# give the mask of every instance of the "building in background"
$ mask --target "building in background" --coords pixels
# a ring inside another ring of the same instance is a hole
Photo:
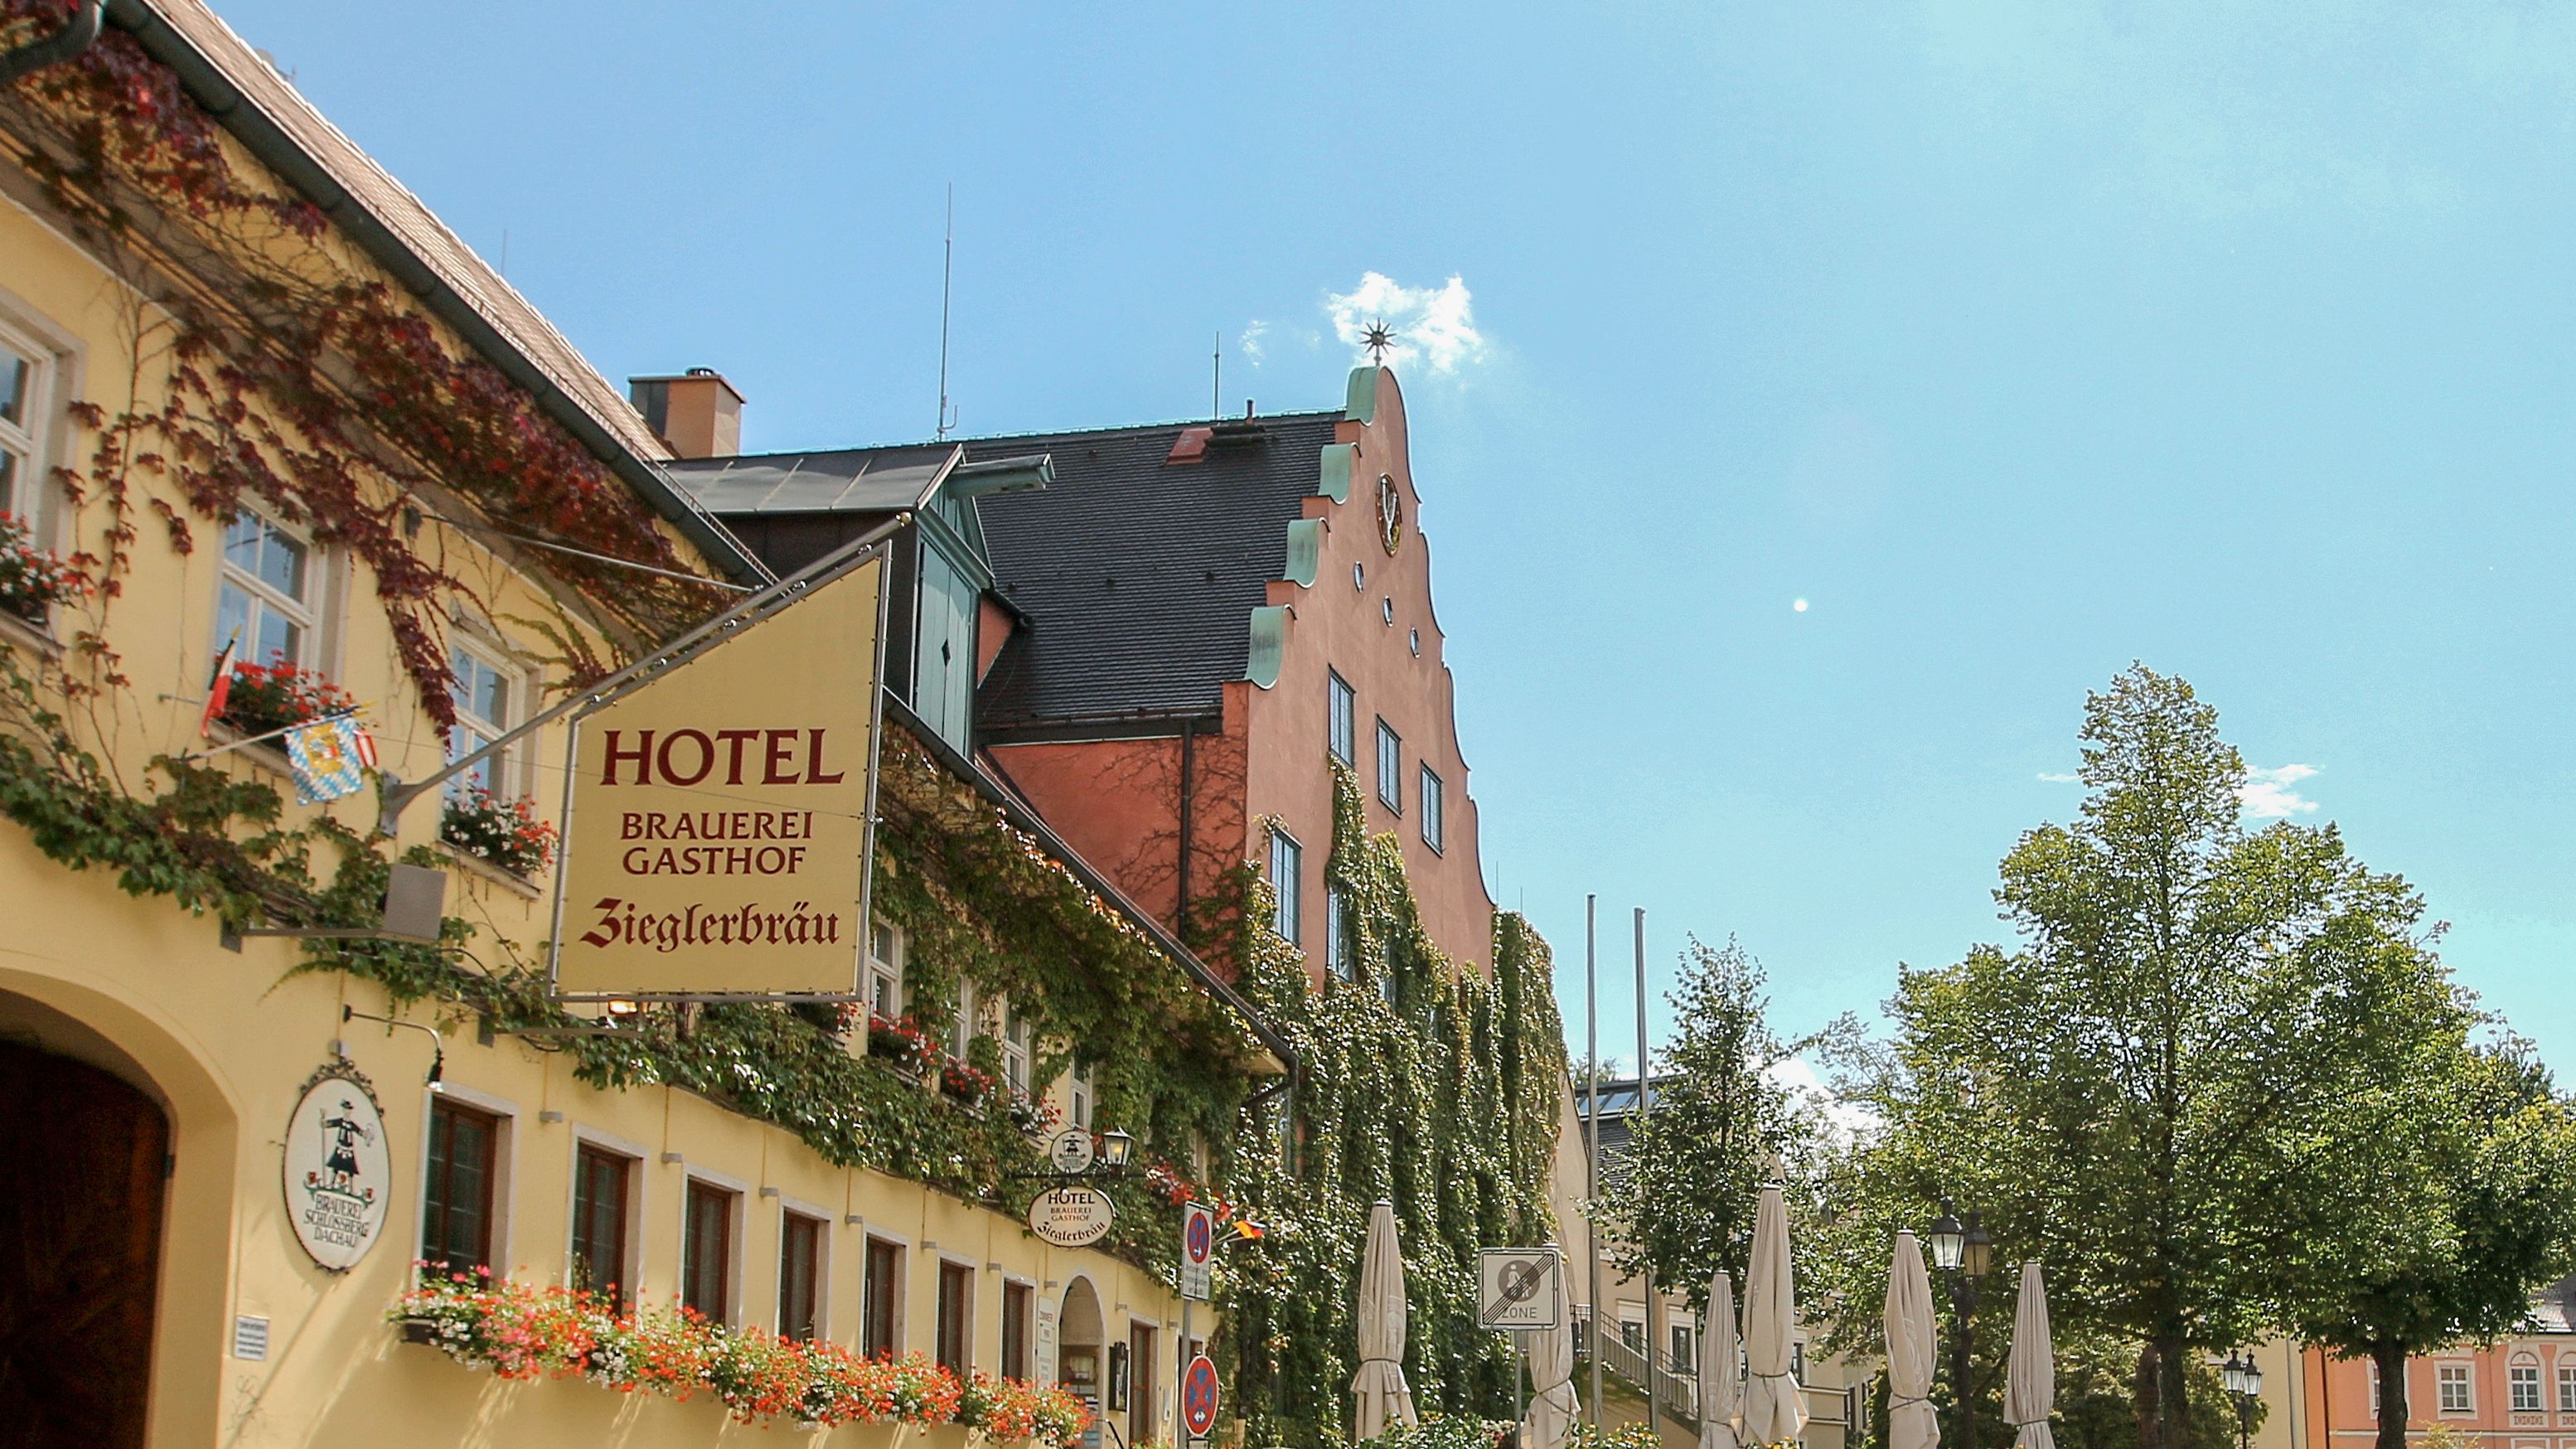
[[[2576,1278],[2569,1277],[2533,1297],[2531,1316],[2522,1330],[2488,1346],[2468,1343],[2407,1360],[2408,1435],[2418,1440],[2437,1425],[2483,1449],[2576,1449]],[[2365,1449],[2377,1436],[2378,1369],[2369,1360],[2335,1357],[2320,1348],[2276,1341],[2256,1351],[2263,1370],[2263,1422],[2253,1431],[2255,1449]]]

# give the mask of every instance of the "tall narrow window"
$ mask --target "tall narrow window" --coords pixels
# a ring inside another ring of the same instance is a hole
[[[2465,1414],[2474,1412],[2470,1366],[2463,1364],[2442,1364],[2437,1366],[2437,1404],[2440,1412]]]
[[[737,1194],[709,1183],[691,1180],[686,1190],[682,1274],[682,1305],[721,1323],[729,1319],[730,1251]]]
[[[1006,1282],[1003,1289],[1001,1331],[1001,1372],[1004,1377],[1025,1381],[1032,1377],[1029,1353],[1033,1291],[1029,1284]]]
[[[1070,1125],[1087,1130],[1093,1125],[1093,1067],[1088,1061],[1078,1060],[1071,1067],[1068,1075],[1067,1116]]]
[[[630,1197],[633,1160],[587,1143],[577,1151],[572,1253],[573,1287],[599,1295],[616,1309],[624,1308]]]
[[[450,666],[456,682],[453,698],[458,721],[447,730],[447,759],[451,762],[493,743],[517,724],[518,693],[516,673],[489,648],[456,640],[452,644]],[[505,760],[495,755],[450,781],[449,793],[460,795],[477,788],[494,795],[516,794]]]
[[[2557,1368],[2558,1411],[2563,1415],[2576,1415],[2576,1364],[2563,1363]]]
[[[861,1352],[872,1358],[896,1353],[900,1284],[900,1248],[894,1243],[871,1237],[866,1241],[863,1284],[864,1297]]]
[[[45,360],[39,351],[0,334],[0,510],[26,522],[32,520],[43,471],[38,435]]]
[[[1329,748],[1333,757],[1346,765],[1356,766],[1356,703],[1354,689],[1336,672],[1328,671]]]
[[[875,1015],[890,1021],[902,1015],[904,1007],[902,992],[904,939],[900,928],[881,921],[875,921],[871,923],[868,970],[870,1008]]]
[[[1328,881],[1326,896],[1326,970],[1331,979],[1349,981],[1356,979],[1356,965],[1353,959],[1352,942],[1345,897],[1340,887]]]
[[[2543,1411],[2543,1404],[2540,1369],[2536,1364],[2510,1366],[2509,1371],[2509,1399],[2511,1411],[2517,1413],[2538,1413]]]
[[[498,1118],[441,1097],[433,1099],[429,1127],[429,1147],[425,1186],[421,1259],[456,1273],[490,1266]]]
[[[970,1314],[973,1286],[973,1268],[943,1261],[939,1266],[935,1352],[937,1362],[963,1378],[969,1371]]]
[[[1003,1012],[1003,1033],[1001,1041],[1001,1057],[1006,1083],[1014,1092],[1024,1096],[1029,1093],[1034,1027],[1029,1017],[1021,1011],[1015,1001],[1005,1000]]]
[[[1273,828],[1271,847],[1271,881],[1276,899],[1273,926],[1275,933],[1293,945],[1300,942],[1302,849],[1298,842],[1284,831]]]
[[[778,1300],[778,1333],[781,1338],[809,1342],[819,1335],[819,1301],[823,1224],[819,1219],[789,1211],[782,1215]]]
[[[1402,810],[1401,789],[1401,741],[1396,732],[1382,718],[1377,721],[1377,792],[1382,803],[1399,814]]]
[[[971,1043],[977,1032],[976,1015],[978,1004],[972,983],[961,977],[952,996],[953,1020],[946,1045],[950,1055],[961,1063],[966,1060]]]
[[[269,666],[280,662],[308,668],[316,664],[316,623],[318,612],[318,572],[308,541],[285,527],[245,508],[226,529],[222,561],[215,648],[238,638],[237,660]]]
[[[1425,844],[1436,852],[1444,849],[1444,821],[1445,801],[1441,777],[1425,765],[1420,771],[1419,787],[1420,803],[1419,809],[1421,836]]]

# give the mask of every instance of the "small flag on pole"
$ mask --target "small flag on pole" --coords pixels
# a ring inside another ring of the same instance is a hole
[[[217,655],[207,687],[207,697],[200,723],[201,738],[211,738],[213,722],[224,712],[233,678],[232,661],[240,638],[237,629]]]
[[[344,797],[364,788],[364,771],[375,766],[375,743],[353,714],[343,714],[315,721],[294,730],[284,736],[287,754],[297,783],[299,804],[318,804]]]

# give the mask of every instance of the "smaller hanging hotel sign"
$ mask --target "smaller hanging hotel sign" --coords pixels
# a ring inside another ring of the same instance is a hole
[[[566,1000],[780,996],[854,998],[866,929],[884,603],[885,546],[878,544],[837,553],[782,586],[699,647],[575,714],[554,956],[554,991]]]
[[[289,1221],[299,1243],[318,1265],[335,1272],[346,1271],[364,1257],[382,1232],[390,1207],[391,1159],[384,1122],[370,1082],[345,1060],[325,1064],[306,1082],[287,1125],[283,1157],[283,1186]]]

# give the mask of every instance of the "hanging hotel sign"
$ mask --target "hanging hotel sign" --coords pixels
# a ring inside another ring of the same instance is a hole
[[[390,1206],[390,1153],[379,1105],[368,1079],[347,1061],[334,1061],[317,1070],[300,1094],[287,1126],[283,1156],[283,1186],[289,1222],[300,1245],[318,1265],[335,1272],[346,1271],[364,1257],[382,1232]]]
[[[679,660],[574,715],[554,960],[554,991],[571,1000],[756,995],[855,997],[865,932],[883,632],[885,550],[880,544],[835,555],[779,589],[774,606],[747,616]]]
[[[1027,1225],[1036,1236],[1054,1247],[1079,1248],[1093,1244],[1108,1234],[1115,1218],[1109,1198],[1095,1189],[1080,1186],[1055,1187],[1040,1193],[1030,1208]]]

